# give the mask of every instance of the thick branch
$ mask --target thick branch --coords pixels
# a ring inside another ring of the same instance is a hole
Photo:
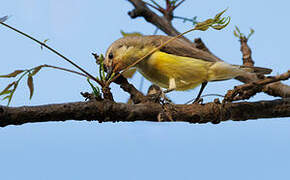
[[[277,79],[284,80],[283,77],[288,77],[287,80],[289,77],[289,70],[288,72],[274,78],[267,79],[269,80],[261,81],[262,83],[266,81],[266,83],[262,85],[267,85],[262,88],[260,84],[256,84],[259,86],[253,86],[254,84],[252,83],[252,89],[257,89],[251,91],[253,92],[255,91],[258,92],[264,91],[263,92],[268,94],[269,95],[283,97],[290,97],[290,86],[284,84],[280,82],[276,82]],[[248,41],[247,37],[241,36],[240,38],[242,57],[243,61],[243,65],[249,66],[253,66],[255,62],[252,58],[252,52],[250,48],[247,43]],[[242,82],[246,83],[256,82],[260,80],[258,76],[254,75],[252,75],[248,77],[244,76],[239,78]],[[268,83],[272,81],[272,79],[274,83]],[[252,95],[255,95],[255,93],[252,93]],[[247,94],[250,95],[251,93]],[[248,98],[250,97],[249,95]]]
[[[280,97],[289,98],[290,96],[290,86],[287,85],[280,82],[275,82],[277,83],[272,83],[265,86],[263,90],[263,92],[264,92],[272,96],[276,97]]]
[[[254,66],[254,62],[252,58],[252,52],[250,48],[247,43],[248,39],[244,37],[241,37],[240,40],[241,45],[241,49],[240,49],[242,53],[243,57],[242,56],[243,61],[243,65],[250,66]]]
[[[135,104],[137,104],[141,102],[145,102],[147,99],[141,92],[136,89],[133,85],[128,82],[128,80],[121,75],[122,76],[120,76],[114,81],[115,83],[120,85],[120,86],[124,91],[129,93],[130,95],[130,99],[132,99]]]
[[[226,101],[234,101],[248,99],[258,93],[263,91],[267,91],[267,85],[273,83],[284,80],[288,80],[290,77],[290,69],[288,72],[272,77],[268,77],[264,79],[246,84],[245,84],[238,86],[235,87],[234,90],[229,90],[226,95],[224,99]]]
[[[58,121],[75,120],[96,120],[100,122],[112,122],[121,121],[125,122],[142,121],[147,121],[158,122],[158,120],[162,119],[162,121],[172,121],[170,120],[194,123],[207,123],[209,122],[216,123],[229,120],[240,121],[251,119],[266,118],[290,117],[290,99],[278,99],[280,100],[266,101],[233,103],[221,104],[217,102],[204,104],[180,105],[167,105],[163,106],[156,103],[151,103],[132,105],[121,103],[117,103],[110,101],[98,101],[80,102],[60,104],[56,104],[37,106],[8,107],[4,106],[0,106],[0,127],[4,127],[10,125],[19,125],[28,123]]]

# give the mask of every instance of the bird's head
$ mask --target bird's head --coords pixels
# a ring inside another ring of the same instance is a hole
[[[142,42],[142,37],[136,36],[129,36],[117,40],[111,44],[106,53],[104,63],[107,69],[107,75],[108,79],[110,77],[112,73],[118,73],[120,72],[132,64],[143,56],[148,52],[149,52],[147,47],[145,47],[143,40]]]

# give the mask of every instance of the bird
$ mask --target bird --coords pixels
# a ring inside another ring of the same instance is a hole
[[[273,70],[266,68],[238,65],[233,65],[225,62],[208,52],[198,49],[187,42],[179,38],[175,39],[169,43],[165,43],[174,37],[169,36],[159,35],[149,35],[147,36],[126,36],[115,41],[108,48],[105,55],[104,64],[107,69],[107,77],[111,77],[112,73],[123,73],[131,65],[147,54],[161,45],[164,45],[133,66],[132,68],[136,68],[143,76],[154,84],[166,89],[164,92],[166,93],[174,90],[181,91],[189,90],[201,85],[200,90],[195,100],[196,101],[200,98],[203,91],[208,82],[227,80],[240,76],[246,73],[254,73],[269,74]]]

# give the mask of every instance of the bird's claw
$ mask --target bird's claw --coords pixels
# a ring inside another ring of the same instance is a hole
[[[197,98],[197,100],[196,98],[192,104],[202,104],[203,103],[203,99],[201,98]]]
[[[166,94],[162,91],[158,92],[157,93],[148,95],[149,99],[154,102],[157,103],[157,102],[163,104],[173,104],[171,100],[164,95]]]

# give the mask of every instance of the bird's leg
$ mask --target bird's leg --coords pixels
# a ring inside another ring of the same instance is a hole
[[[163,91],[161,89],[156,92],[155,94],[151,94],[152,98],[155,101],[153,102],[159,101],[163,103],[166,102],[172,103],[172,101],[165,96],[165,94],[170,92],[176,89],[176,85],[175,80],[174,78],[170,78],[169,81],[169,88]],[[161,100],[162,99],[164,100]]]
[[[203,82],[201,85],[200,91],[199,92],[196,98],[193,103],[195,103],[199,101],[202,93],[206,86],[208,82],[206,81],[207,82]]]
[[[172,101],[168,99],[165,95],[165,94],[175,90],[176,89],[176,85],[175,80],[174,78],[170,78],[169,81],[169,88],[163,91],[161,91],[160,97],[166,101],[164,102],[168,101],[167,102],[171,103]]]
[[[170,78],[169,81],[169,88],[167,90],[163,91],[164,94],[168,93],[176,89],[176,85],[175,80],[174,78]]]
[[[167,99],[165,97],[165,94],[175,90],[176,89],[176,85],[175,80],[174,78],[170,78],[169,81],[169,88],[163,91],[162,92],[161,96],[163,99]]]

